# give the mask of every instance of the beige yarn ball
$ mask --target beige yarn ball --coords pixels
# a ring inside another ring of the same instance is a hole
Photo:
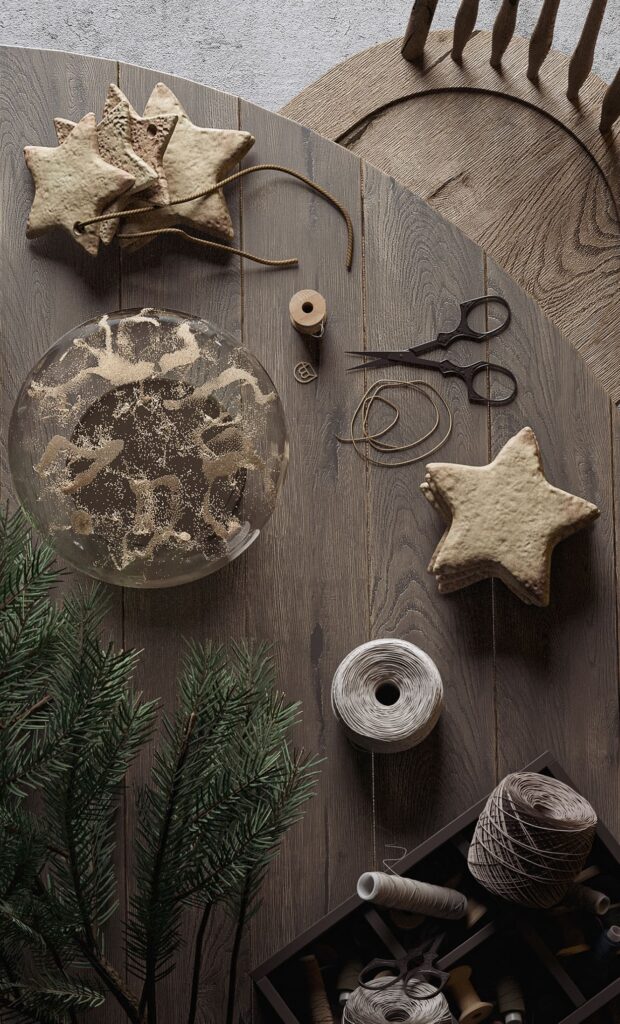
[[[507,775],[493,792],[478,820],[468,855],[469,871],[486,889],[510,902],[533,908],[549,908],[560,902],[581,871],[591,850],[596,831],[597,815],[587,800],[561,781],[541,774],[524,772]]]

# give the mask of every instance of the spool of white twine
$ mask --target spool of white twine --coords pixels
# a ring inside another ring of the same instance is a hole
[[[356,648],[346,656],[338,667],[332,683],[332,705],[334,712],[354,744],[374,752],[400,752],[418,745],[429,735],[439,719],[443,705],[443,686],[437,666],[426,653],[411,643],[396,639],[383,639],[366,643]]]
[[[505,778],[492,793],[478,820],[468,855],[468,863],[471,873],[485,888],[511,902],[530,907],[549,908],[560,902],[582,870],[592,847],[597,825],[596,813],[586,799],[559,780],[536,773],[513,773]]]
[[[384,988],[373,989],[358,987],[350,994],[343,1011],[342,1024],[385,1024],[390,1021],[396,1024],[441,1024],[452,1020],[448,1002],[442,993],[424,998],[418,998],[434,990],[425,982],[416,981],[405,987],[401,981]]]
[[[457,890],[383,872],[366,872],[359,877],[357,891],[359,897],[390,909],[416,913],[441,919],[454,920],[464,917],[468,911],[467,898]]]

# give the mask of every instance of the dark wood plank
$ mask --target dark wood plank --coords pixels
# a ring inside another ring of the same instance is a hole
[[[333,672],[345,653],[368,637],[365,477],[361,466],[340,448],[335,435],[345,430],[350,404],[361,395],[362,380],[345,376],[345,349],[359,347],[363,335],[361,270],[360,165],[356,158],[307,131],[248,104],[241,103],[241,124],[258,138],[250,157],[255,162],[276,161],[302,172],[324,185],[346,204],[354,220],[357,246],[352,273],[345,271],[345,229],[337,212],[299,183],[271,173],[243,181],[243,240],[245,249],[274,256],[299,255],[300,268],[273,273],[249,264],[244,269],[244,340],[272,374],[287,413],[291,451],[289,473],[279,505],[263,537],[248,553],[247,611],[250,632],[276,640],[279,675],[289,698],[302,699],[304,720],[296,742],[327,757],[317,795],[302,824],[292,832],[270,874],[265,892],[265,906],[252,927],[251,955],[254,966],[352,892],[359,873],[370,864],[372,824],[370,757],[351,748],[330,712],[330,689]],[[289,324],[288,305],[292,293],[308,286],[327,297],[328,327],[322,346],[317,384],[301,386],[293,379],[294,364],[308,355],[307,345]]]
[[[184,638],[221,640],[244,635],[246,567],[243,559],[205,580],[170,590],[125,592],[125,627],[127,643],[144,649],[138,683],[149,697],[158,696],[166,707],[174,705],[175,683]],[[167,237],[133,254],[123,253],[121,303],[125,307],[149,305],[170,308],[204,316],[238,337],[240,330],[240,269],[238,259],[217,260],[193,245]],[[141,110],[156,82],[163,81],[171,87],[196,125],[237,128],[237,102],[234,97],[198,86],[188,81],[121,64],[118,82],[136,108]],[[201,1008],[205,1021],[223,1021],[225,1012],[227,951],[229,947],[230,921],[215,918],[206,943]],[[188,913],[185,930],[186,952],[179,957],[176,971],[161,983],[158,1007],[161,1020],[184,1020],[187,1013],[192,950],[197,924],[196,914]],[[236,193],[229,189],[231,211],[237,228],[239,219]],[[143,759],[138,775],[144,776],[148,769],[147,757]],[[130,827],[135,818],[130,807]]]
[[[33,192],[31,178],[23,160],[23,145],[57,145],[53,119],[56,115],[78,120],[88,111],[101,111],[108,83],[116,80],[116,63],[55,52],[2,48],[0,52],[0,152],[2,156],[2,185],[0,189],[2,236],[0,286],[3,327],[0,370],[2,385],[0,410],[2,439],[0,462],[2,500],[15,500],[7,460],[8,423],[16,394],[32,366],[56,340],[72,327],[118,305],[118,263],[114,253],[107,251],[95,261],[67,236],[59,232],[29,242],[24,234]],[[111,639],[119,646],[122,642],[122,606],[120,590],[109,587],[112,609],[106,625]],[[122,933],[120,922],[110,932],[110,957],[122,971],[123,959],[117,955]],[[125,1018],[111,998],[104,1009],[92,1018],[114,1023]],[[118,853],[119,895],[124,912],[124,860],[122,835]]]
[[[602,515],[592,528],[564,541],[554,553],[550,608],[542,609],[525,606],[497,582],[495,589],[496,659],[498,713],[498,756],[502,774],[545,749],[552,751],[616,836],[619,829],[619,732],[615,557],[610,402],[580,358],[506,274],[489,259],[488,286],[504,295],[512,305],[514,329],[501,340],[501,360],[514,371],[521,385],[515,403],[493,411],[491,421],[493,454],[521,427],[531,425],[539,440],[546,474],[552,483],[598,503]]]
[[[378,829],[378,863],[395,851],[384,851],[385,844],[402,844],[409,849],[490,789],[494,780],[494,726],[490,584],[485,583],[448,597],[440,595],[426,567],[445,524],[419,491],[427,460],[398,470],[369,466],[370,503],[369,524],[371,627],[373,636],[397,636],[419,645],[436,661],[444,682],[446,706],[438,727],[422,745],[407,754],[375,757]],[[458,302],[484,293],[483,252],[446,221],[436,217],[427,205],[377,170],[365,166],[365,232],[367,340],[369,347],[400,348],[429,340],[458,322]],[[454,431],[448,443],[427,461],[486,463],[488,451],[486,407],[470,405],[462,381],[447,381],[436,374],[391,370],[368,372],[369,380],[381,376],[427,379],[446,399],[454,415]],[[431,417],[423,404],[400,395],[397,400],[404,409],[412,402],[416,411],[408,430],[420,433]],[[456,358],[468,362],[482,355],[478,346],[460,343]],[[387,269],[384,254],[392,254]]]

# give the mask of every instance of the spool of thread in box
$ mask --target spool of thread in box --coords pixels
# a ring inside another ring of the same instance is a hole
[[[441,1024],[452,1021],[452,1017],[447,1000],[442,993],[433,994],[437,989],[423,981],[416,981],[405,987],[402,982],[393,984],[385,988],[374,989],[358,987],[351,994],[344,1007],[342,1024],[386,1024],[391,1021],[406,1024]]]
[[[357,885],[357,893],[361,898],[392,910],[399,910],[447,920],[456,920],[464,917],[467,912],[467,898],[456,890],[408,878],[381,872],[366,872],[360,876]]]
[[[332,685],[332,705],[334,713],[355,745],[374,752],[393,753],[407,750],[421,743],[436,725],[443,707],[443,685],[437,667],[429,656],[415,645],[399,639],[382,639],[363,644],[349,653],[337,668]]]
[[[352,960],[345,963],[340,970],[337,981],[338,1000],[340,1006],[344,1006],[353,991],[358,987],[359,981],[359,976],[364,966],[358,960]]]
[[[609,910],[611,903],[609,896],[603,893],[584,885],[576,885],[568,891],[566,898],[566,903],[576,909],[592,913],[598,916],[604,916]]]
[[[491,1013],[493,1009],[493,1004],[481,999],[475,989],[471,981],[472,971],[470,965],[461,965],[452,970],[447,985],[447,989],[459,1007],[459,1024],[475,1024],[486,1019]]]
[[[319,339],[323,337],[327,320],[327,308],[325,299],[319,292],[309,289],[304,289],[294,294],[289,303],[289,313],[292,325],[300,334]]]
[[[503,1017],[504,1024],[523,1024],[525,1017],[525,1003],[522,990],[516,979],[512,976],[504,976],[498,981],[497,988],[497,1000],[498,1008]]]
[[[607,960],[619,954],[620,952],[620,927],[616,926],[611,926],[600,934],[593,947],[594,954],[601,960]]]
[[[308,955],[301,958],[306,978],[307,992],[311,1024],[334,1024],[334,1020],[330,1005],[325,988],[318,960],[314,955]]]

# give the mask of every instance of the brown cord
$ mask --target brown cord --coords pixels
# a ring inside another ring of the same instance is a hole
[[[172,200],[166,205],[171,206],[183,204],[212,195],[227,185],[257,171],[274,170],[287,174],[302,182],[329,202],[344,218],[347,229],[347,245],[346,262],[347,270],[351,271],[354,248],[354,233],[352,221],[347,209],[329,192],[301,173],[277,164],[260,164],[244,168],[223,179],[209,188],[186,197]],[[127,209],[101,215],[75,224],[75,230],[81,232],[88,226],[114,219],[119,219],[153,212],[154,207],[146,206],[141,208]],[[266,265],[277,266],[291,266],[297,263],[297,259],[281,260],[268,260],[216,243],[207,243],[212,247],[216,247]],[[139,234],[137,233],[123,237],[142,237],[146,235],[169,233],[173,230],[200,244],[205,244],[206,240],[177,229],[163,228]]]
[[[262,265],[277,267],[285,267],[296,266],[299,262],[297,258],[291,258],[278,260],[261,257],[231,246],[194,235],[181,228],[170,227],[140,232],[133,232],[129,235],[122,236],[126,239],[141,238],[166,234],[180,235],[197,244],[230,254],[237,255]]]
[[[350,424],[350,436],[344,437],[336,436],[338,441],[352,444],[356,453],[368,463],[389,468],[409,465],[425,459],[439,450],[451,435],[453,423],[452,413],[443,397],[432,385],[422,380],[405,381],[393,379],[380,379],[369,386],[364,393],[353,414]],[[395,404],[381,396],[381,392],[391,388],[402,388],[417,391],[429,400],[435,411],[435,422],[425,434],[412,441],[398,445],[391,445],[379,440],[395,427],[400,418],[400,411]],[[433,447],[421,454],[397,461],[386,461],[373,458],[367,451],[368,445],[376,451],[387,454],[408,451],[422,444],[431,437],[439,425],[441,417],[440,406],[432,399],[431,394],[435,395],[447,413],[448,424],[444,435]],[[373,403],[378,402],[389,407],[395,412],[389,424],[381,429],[373,432],[368,429]],[[361,434],[356,436],[355,430],[357,421],[361,414]],[[365,450],[357,446],[364,444]]]

